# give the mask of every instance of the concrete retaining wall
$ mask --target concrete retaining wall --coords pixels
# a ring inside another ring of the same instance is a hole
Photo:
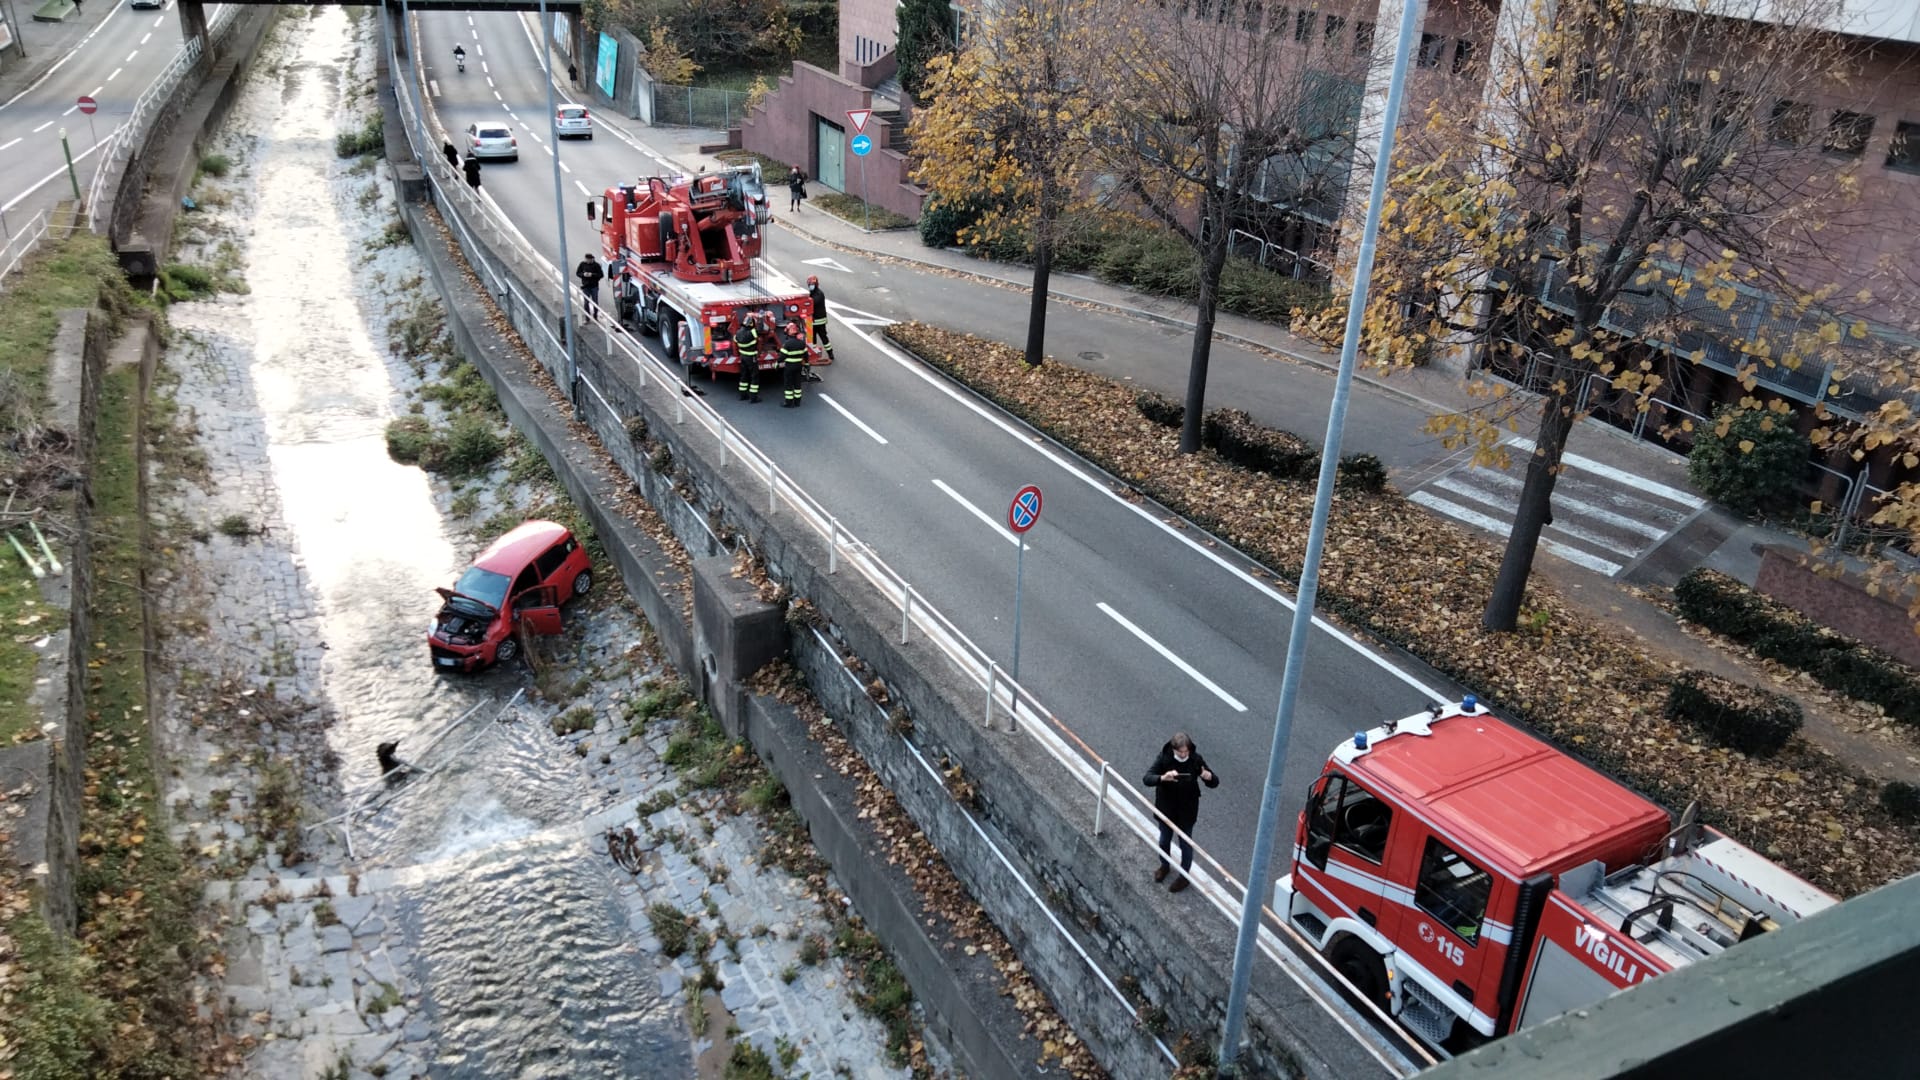
[[[405,210],[449,308],[461,349],[499,390],[509,415],[540,447],[601,534],[672,660],[731,726],[745,731],[789,785],[841,879],[862,890],[886,878],[857,841],[828,836],[844,806],[814,769],[782,763],[809,760],[806,748],[781,736],[776,705],[744,698],[741,688],[717,677],[720,661],[688,632],[683,594],[666,592],[643,561],[652,543],[621,516],[619,502],[635,491],[659,513],[696,559],[722,554],[717,528],[748,536],[773,577],[813,604],[826,620],[827,643],[808,635],[791,642],[795,659],[828,712],[1003,932],[1069,1023],[1116,1076],[1166,1075],[1173,1068],[1110,980],[1166,1017],[1170,1032],[1189,1031],[1211,1044],[1221,1025],[1232,944],[1222,919],[1197,913],[1198,896],[1173,897],[1149,885],[1150,854],[1127,833],[1091,834],[1092,800],[1024,735],[986,730],[979,721],[983,694],[920,640],[899,644],[899,610],[853,573],[831,574],[824,539],[790,523],[791,509],[770,507],[765,480],[695,425],[674,419],[683,389],[606,357],[601,328],[584,328],[577,352],[583,376],[584,428],[547,398],[547,382],[564,382],[566,352],[547,335],[559,323],[554,298],[494,297],[542,368],[532,372],[499,340],[422,207]],[[1256,975],[1249,1064],[1258,1075],[1360,1078],[1386,1075],[1317,1004],[1267,964]],[[933,1004],[975,1076],[1030,1074],[1035,1047],[1018,1045],[1018,1023],[985,1020],[964,988],[971,979],[944,950],[916,962],[918,922],[881,918],[876,925],[922,999]],[[893,730],[861,689],[874,672],[914,719],[912,743]],[[922,761],[958,763],[979,794],[974,808],[959,804]],[[468,253],[507,268],[524,283],[537,277],[522,255],[504,249]],[[606,476],[582,441],[590,428],[625,476]],[[856,682],[839,665],[842,651],[872,669]],[[623,417],[640,417],[642,442],[625,426]],[[860,910],[883,910],[888,901],[869,897]]]

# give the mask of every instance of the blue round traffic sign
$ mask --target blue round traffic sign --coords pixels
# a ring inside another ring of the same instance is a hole
[[[871,137],[864,134],[857,134],[850,142],[851,152],[857,156],[865,156],[870,153],[873,145]]]
[[[1017,492],[1009,508],[1008,520],[1010,528],[1017,534],[1022,534],[1032,528],[1040,516],[1042,505],[1042,495],[1037,486],[1027,485]]]

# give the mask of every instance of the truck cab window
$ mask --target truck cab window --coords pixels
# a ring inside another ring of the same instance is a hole
[[[1426,842],[1415,900],[1421,908],[1441,921],[1469,945],[1477,945],[1490,893],[1490,877],[1436,838],[1429,837]]]
[[[1384,855],[1392,814],[1390,807],[1358,784],[1343,776],[1330,776],[1325,788],[1314,807],[1309,822],[1313,838],[1339,847],[1374,863],[1380,863]]]

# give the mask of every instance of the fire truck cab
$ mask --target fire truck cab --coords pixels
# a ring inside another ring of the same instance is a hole
[[[1585,1005],[1833,905],[1832,897],[1685,814],[1677,827],[1663,809],[1573,758],[1495,718],[1471,698],[1357,734],[1333,752],[1299,816],[1291,872],[1277,884],[1274,908],[1325,955],[1352,987],[1431,1045],[1455,1052]]]

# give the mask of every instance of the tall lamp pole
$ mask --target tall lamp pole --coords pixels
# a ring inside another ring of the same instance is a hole
[[[1368,209],[1357,258],[1340,363],[1324,444],[1308,541],[1292,623],[1252,859],[1240,919],[1231,984],[1219,1055],[1219,1073],[1232,1076],[1242,1043],[1251,971],[1277,826],[1287,745],[1301,678],[1306,641],[1311,630],[1320,565],[1336,479],[1340,447],[1358,349],[1384,199],[1413,40],[1425,0],[1402,0],[1403,8],[1370,189]]]
[[[576,421],[584,418],[580,398],[576,338],[571,297],[572,278],[568,271],[568,262],[562,177],[559,156],[559,141],[553,122],[556,115],[553,88],[552,44],[549,37],[550,27],[546,0],[539,0],[539,33],[547,104],[546,113],[552,145],[552,170],[556,218],[556,235],[563,300],[563,321],[567,360],[567,393]]]

